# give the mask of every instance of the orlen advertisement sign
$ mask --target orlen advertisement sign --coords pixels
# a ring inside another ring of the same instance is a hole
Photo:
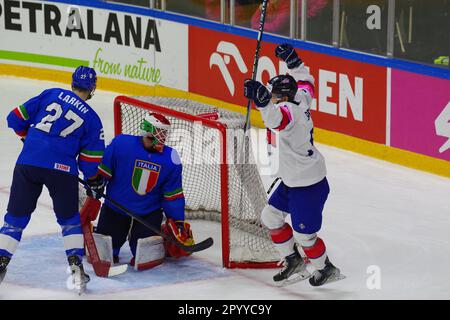
[[[428,76],[397,70],[392,70],[391,131],[391,146],[450,161],[450,80],[440,79]]]
[[[316,100],[312,108],[314,121],[317,127],[384,144],[386,136],[386,68],[304,50],[296,50],[300,55],[316,80]],[[256,44],[256,40],[225,33],[189,26],[189,91],[195,93],[243,106],[247,106],[247,101],[243,95],[243,83],[245,79],[251,77]],[[286,64],[274,56],[275,44],[263,42],[259,62],[257,80],[266,82],[272,77],[278,74],[287,72]]]

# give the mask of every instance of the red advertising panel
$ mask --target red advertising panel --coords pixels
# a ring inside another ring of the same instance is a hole
[[[304,50],[297,50],[315,78],[316,98],[313,108],[313,119],[317,127],[380,143],[385,143],[386,127],[386,68]],[[251,77],[256,44],[256,40],[211,30],[189,26],[189,91],[198,94],[218,99],[245,107],[247,102],[243,94],[243,83],[245,79]],[[285,64],[280,62],[274,55],[275,44],[263,42],[261,50],[257,79],[265,83],[272,77],[280,73],[286,73],[287,69]]]
[[[392,70],[391,131],[391,146],[450,161],[450,81],[398,70]]]

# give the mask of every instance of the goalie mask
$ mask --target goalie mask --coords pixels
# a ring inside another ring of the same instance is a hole
[[[165,143],[167,137],[170,129],[170,121],[166,117],[161,114],[155,113],[151,113],[146,115],[142,122],[140,126],[140,132],[143,137],[147,137],[151,139],[153,143],[153,147],[158,151],[161,152]]]
[[[271,87],[271,92],[272,96],[277,102],[281,100],[285,97],[287,97],[289,101],[293,101],[298,89],[297,82],[292,76],[288,75],[279,75],[269,80],[268,84],[269,90]]]

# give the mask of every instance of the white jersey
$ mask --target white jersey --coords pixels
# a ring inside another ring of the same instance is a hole
[[[276,130],[279,138],[277,142],[279,150],[279,164],[278,175],[282,180],[284,184],[290,187],[296,187],[309,186],[321,181],[326,175],[326,167],[324,158],[313,143],[313,123],[310,113],[310,106],[313,96],[313,79],[303,64],[297,68],[290,70],[290,74],[298,81],[299,88],[295,98],[296,103],[288,102],[279,103],[275,105],[271,102],[265,107],[259,109],[266,127],[272,130]]]

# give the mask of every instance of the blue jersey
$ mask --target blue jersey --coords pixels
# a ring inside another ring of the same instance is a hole
[[[21,137],[26,137],[23,149],[16,163],[63,171],[78,176],[78,167],[83,173],[85,177],[91,177],[95,175],[105,149],[104,136],[101,120],[93,109],[73,92],[65,89],[53,88],[44,91],[39,95],[29,100],[12,111],[7,117],[8,125]]]
[[[109,180],[106,189],[107,196],[138,215],[145,215],[162,208],[167,217],[177,220],[184,220],[184,213],[185,201],[182,186],[182,167],[180,158],[176,150],[164,145],[163,152],[149,152],[144,147],[141,136],[123,135],[117,135],[107,147],[102,162],[99,166],[99,173]],[[106,204],[116,211],[122,212],[106,199]]]

